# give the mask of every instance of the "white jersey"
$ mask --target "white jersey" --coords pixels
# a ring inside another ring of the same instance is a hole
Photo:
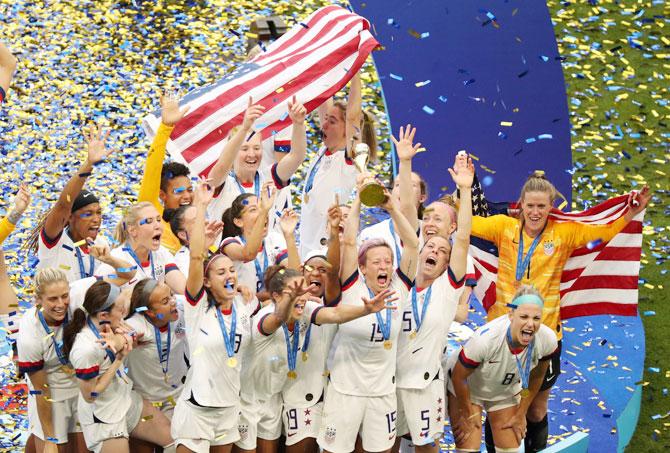
[[[398,268],[393,274],[390,289],[395,290],[398,298],[398,310],[385,309],[378,313],[384,323],[386,323],[386,314],[391,312],[391,322],[389,339],[391,348],[386,350],[384,337],[378,321],[377,314],[370,314],[339,325],[335,340],[337,346],[332,363],[330,378],[332,384],[339,393],[356,396],[382,396],[395,392],[396,376],[396,361],[398,338],[401,327],[400,313],[404,309],[412,283]],[[359,306],[363,304],[362,297],[370,298],[369,290],[358,270],[343,283],[341,305]]]
[[[323,248],[327,240],[327,213],[329,208],[335,200],[335,194],[339,194],[340,203],[346,203],[356,185],[357,172],[352,160],[347,158],[344,150],[340,150],[333,153],[328,152],[325,147],[322,147],[310,164],[301,193],[302,202],[301,206],[300,239],[301,248],[300,252],[303,257],[310,251]]]
[[[90,425],[97,421],[110,424],[122,421],[125,417],[131,404],[132,381],[125,373],[123,365],[114,374],[108,387],[102,392],[96,396],[93,402],[89,403],[80,395],[78,406],[78,412],[79,420],[82,425]],[[86,324],[76,337],[69,357],[76,373],[77,378],[84,380],[94,379],[104,374],[112,365],[112,361],[105,350],[101,348],[93,331]]]
[[[188,276],[190,263],[190,251],[188,247],[184,245],[175,253],[174,258],[174,262],[178,268],[184,276]]]
[[[359,246],[367,240],[377,238],[382,239],[390,246],[393,253],[393,261],[396,268],[399,264],[398,253],[402,254],[403,247],[402,242],[391,219],[390,218],[380,222],[376,223],[363,229],[358,236],[358,242]],[[423,243],[423,237],[421,231],[421,225],[419,222],[419,240],[422,245]]]
[[[261,249],[254,260],[248,262],[240,261],[234,261],[234,264],[239,284],[246,286],[254,292],[259,291],[263,284],[263,279],[266,269],[270,266],[280,264],[283,260],[287,258],[287,246],[283,235],[270,231],[263,240]],[[221,250],[225,250],[226,245],[234,244],[238,244],[243,246],[246,242],[241,236],[236,236],[231,238],[226,238],[221,245]]]
[[[265,401],[280,393],[285,404],[296,407],[308,407],[316,403],[322,394],[325,383],[324,366],[327,353],[322,328],[315,323],[316,314],[324,306],[312,301],[307,301],[300,319],[296,321],[297,329],[287,330],[289,343],[292,347],[295,335],[299,335],[298,340],[298,349],[296,355],[295,379],[289,378],[288,349],[286,334],[283,326],[268,335],[262,329],[263,319],[276,311],[273,303],[265,307],[254,316],[252,335],[254,347],[253,383],[257,398]],[[309,340],[303,360],[303,350],[309,334]]]
[[[173,271],[177,272],[181,272],[174,262],[174,257],[164,246],[159,246],[158,250],[150,252],[148,261],[144,262],[140,262],[132,249],[127,243],[112,250],[111,254],[116,257],[125,261],[136,268],[136,273],[133,279],[121,286],[122,289],[128,286],[132,287],[141,280],[148,278],[154,279],[161,283],[165,283],[165,278],[168,273]],[[101,267],[101,272],[115,273],[114,268],[104,263]]]
[[[457,357],[450,360],[452,371],[457,359],[464,367],[476,370],[468,377],[468,385],[472,399],[483,401],[501,401],[514,396],[521,391],[521,381],[515,357],[523,364],[528,353],[528,346],[521,351],[512,351],[509,346],[506,337],[510,322],[509,316],[501,316],[479,328],[463,347]],[[542,360],[550,359],[557,352],[558,345],[555,333],[542,323],[534,336],[534,346],[530,366],[531,370]],[[450,392],[454,393],[453,386],[450,381],[449,386]]]
[[[181,399],[195,401],[197,405],[220,408],[237,405],[240,400],[240,376],[243,357],[251,343],[251,316],[259,304],[255,299],[247,305],[241,295],[236,295],[233,303],[235,308],[236,316],[235,338],[233,344],[233,357],[237,360],[234,367],[229,366],[229,357],[225,344],[222,330],[216,312],[218,308],[210,305],[204,286],[195,296],[186,293],[187,303],[184,307],[187,340],[191,354],[191,366],[188,372]],[[227,335],[231,335],[232,308],[230,312],[221,311]]]
[[[397,373],[397,387],[405,389],[424,389],[436,378],[443,379],[441,360],[443,351],[446,346],[449,329],[454,319],[464,280],[456,282],[449,268],[427,288],[412,288],[407,302],[404,306],[401,316],[402,322],[402,327],[398,342]],[[418,319],[424,318],[417,332],[417,324],[413,312],[412,298],[416,295]],[[426,302],[428,306],[426,311]]]
[[[181,392],[183,379],[187,373],[186,350],[186,336],[183,309],[183,305],[178,306],[180,313],[179,319],[160,329],[155,327],[142,313],[136,313],[126,321],[138,335],[142,334],[140,344],[131,351],[126,360],[128,374],[134,383],[134,389],[145,399],[151,402],[161,402],[171,399],[175,403]],[[158,350],[156,338],[158,333],[160,340],[160,357]]]
[[[74,242],[69,232],[68,226],[55,238],[48,238],[42,228],[38,241],[38,257],[37,270],[50,267],[59,269],[66,273],[68,281],[72,281],[96,275],[107,275],[99,273],[99,269],[102,263],[90,256],[87,247],[75,247]],[[107,241],[99,234],[95,241],[95,245],[107,245]],[[107,274],[113,274],[116,272],[112,271]]]
[[[51,399],[55,401],[63,401],[77,396],[79,388],[74,375],[74,370],[70,366],[66,358],[61,351],[61,356],[65,364],[61,363],[56,349],[62,350],[63,332],[65,322],[59,326],[49,326],[45,329],[38,315],[39,307],[32,307],[24,313],[19,326],[20,334],[17,339],[19,372],[26,373],[29,389],[34,390],[28,374],[41,370],[45,371]],[[72,319],[72,313],[69,309],[66,319]]]
[[[243,193],[255,194],[259,198],[262,186],[268,181],[272,181],[278,191],[273,207],[268,214],[268,230],[281,233],[281,228],[279,224],[279,219],[283,210],[292,208],[291,194],[288,186],[290,181],[285,182],[281,180],[276,172],[276,168],[277,164],[273,164],[267,177],[264,173],[257,171],[255,181],[250,184],[243,184],[237,179],[232,171],[227,176],[225,180],[221,191],[212,201],[209,205],[207,212],[207,217],[212,220],[222,220],[222,215],[232,204],[235,199]]]

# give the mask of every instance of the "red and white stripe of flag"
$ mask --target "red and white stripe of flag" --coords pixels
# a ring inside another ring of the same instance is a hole
[[[182,106],[191,106],[188,115],[177,124],[171,135],[167,148],[172,158],[186,164],[194,174],[206,175],[218,157],[231,129],[241,123],[249,98],[265,107],[265,113],[256,121],[255,128],[265,139],[289,126],[291,121],[287,114],[289,102],[294,95],[311,112],[342,88],[360,68],[372,50],[379,45],[369,31],[369,24],[367,20],[339,6],[328,6],[318,10],[267,47],[266,51],[210,87],[198,90],[197,96],[186,96],[187,101]],[[144,119],[144,128],[149,136],[153,137],[160,121],[159,113],[154,113]]]

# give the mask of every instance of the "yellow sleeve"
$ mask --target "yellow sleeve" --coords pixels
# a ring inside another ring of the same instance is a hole
[[[561,228],[565,228],[571,244],[575,248],[583,246],[594,240],[599,239],[605,242],[609,241],[625,227],[628,223],[624,216],[622,216],[614,222],[608,225],[593,225],[576,222],[568,222],[561,224]]]
[[[142,179],[138,196],[138,202],[146,201],[151,202],[162,214],[163,208],[159,199],[161,172],[166,150],[166,145],[174,126],[167,126],[161,122],[156,133],[156,135],[151,145],[146,161]]]
[[[15,227],[15,225],[10,222],[7,217],[5,217],[0,220],[0,244],[4,243],[5,239],[14,231]]]
[[[504,215],[494,215],[496,216],[487,217],[473,216],[472,221],[472,226],[471,235],[490,241],[499,246],[501,236],[507,227],[508,223],[514,224],[517,220]]]

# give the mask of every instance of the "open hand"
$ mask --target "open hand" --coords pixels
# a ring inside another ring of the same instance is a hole
[[[412,127],[410,123],[404,129],[401,125],[399,139],[397,139],[392,135],[392,140],[395,146],[398,157],[401,160],[411,160],[421,147],[421,143],[413,144],[416,128]]]
[[[395,297],[396,292],[394,290],[386,289],[375,295],[371,300],[365,297],[361,297],[361,298],[368,313],[376,313],[386,308],[395,310],[398,306],[394,303],[400,298]]]
[[[103,134],[103,129],[94,123],[90,123],[89,129],[88,133],[84,132],[85,140],[87,144],[88,154],[87,160],[90,165],[94,165],[105,159],[108,155],[112,153],[112,150],[106,148],[105,141],[109,136],[111,130],[107,130],[107,132]]]
[[[160,97],[161,113],[161,119],[162,123],[168,126],[173,126],[185,116],[190,109],[189,105],[180,110],[179,103],[178,93],[168,93],[167,91]]]

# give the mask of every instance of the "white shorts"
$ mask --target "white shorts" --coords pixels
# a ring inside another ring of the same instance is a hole
[[[78,420],[77,413],[78,395],[62,401],[51,401],[52,416],[52,420],[54,432],[54,436],[58,444],[64,444],[68,442],[68,434],[81,432],[82,430]],[[37,409],[36,397],[43,397],[37,394],[35,398],[31,396],[28,400],[28,408],[29,432],[44,441],[46,440],[42,428]]]
[[[506,398],[506,399],[494,401],[484,400],[477,398],[471,394],[470,399],[472,404],[476,404],[480,406],[487,412],[496,411],[519,405],[521,399],[519,395]]]
[[[248,450],[252,450],[256,449],[256,439],[260,438],[264,440],[276,440],[281,436],[282,430],[282,406],[280,393],[266,401],[258,400],[250,402],[241,397],[241,407],[238,428],[240,438],[235,445],[241,449]]]
[[[179,397],[173,416],[171,424],[171,435],[175,442],[175,446],[182,445],[194,452],[201,453],[208,453],[211,446],[223,445],[235,443],[239,438],[237,427],[240,409],[238,405],[220,408],[206,408],[197,406]]]
[[[319,427],[321,423],[323,406],[323,401],[320,401],[315,404],[306,408],[302,407],[295,407],[284,405],[282,413],[284,431],[286,438],[285,445],[289,446],[297,443],[307,438],[317,438]]]
[[[99,453],[102,448],[104,440],[119,438],[128,438],[131,433],[140,421],[143,407],[143,401],[141,396],[135,391],[131,391],[131,397],[132,401],[128,411],[123,419],[115,423],[94,423],[87,425],[82,425],[82,429],[87,448],[95,453]]]
[[[317,441],[320,447],[324,450],[335,453],[347,453],[354,450],[357,435],[360,434],[364,450],[369,452],[384,451],[390,449],[394,444],[396,436],[396,392],[384,396],[369,397],[355,396],[339,393],[330,382],[326,391],[322,420]]]
[[[437,441],[442,437],[443,433],[446,414],[446,402],[443,380],[433,380],[425,389],[397,389],[398,408],[397,431],[398,437],[410,433],[413,445],[427,445]]]

